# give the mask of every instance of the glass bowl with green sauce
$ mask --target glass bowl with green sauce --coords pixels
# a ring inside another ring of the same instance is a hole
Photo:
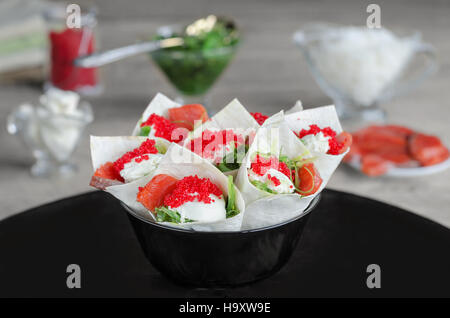
[[[226,68],[234,56],[238,46],[240,38],[239,34],[233,23],[227,23],[219,20],[209,32],[203,32],[195,36],[189,36],[184,33],[182,28],[174,26],[166,26],[159,29],[154,39],[159,40],[175,37],[179,37],[183,38],[184,44],[181,46],[161,49],[150,53],[151,58],[157,66],[173,85],[181,96],[180,97],[183,101],[190,100],[195,100],[199,102],[204,102],[204,97]]]

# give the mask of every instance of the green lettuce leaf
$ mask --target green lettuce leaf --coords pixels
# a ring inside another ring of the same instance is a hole
[[[163,154],[165,154],[167,150],[165,146],[157,143],[155,145],[156,150],[157,148],[158,153]]]
[[[149,135],[151,130],[151,126],[145,126],[141,127],[140,131],[139,136],[147,136]]]
[[[156,218],[157,222],[168,222],[180,224],[181,223],[181,215],[176,211],[174,211],[166,207],[162,206],[162,207],[155,208]],[[194,222],[195,221],[188,219],[184,219],[184,223]]]
[[[239,159],[243,159],[242,158],[238,158],[239,152],[242,148],[240,147],[245,147],[244,153],[247,153],[248,149],[248,146],[241,145],[238,148],[234,147],[233,152],[230,153],[225,156],[224,157],[221,162],[216,165],[217,168],[222,172],[226,172],[236,170],[240,168],[240,164]]]
[[[228,197],[226,209],[226,218],[229,218],[239,214],[240,213],[236,205],[236,194],[235,187],[233,181],[233,176],[229,175],[231,176],[228,176]]]
[[[256,180],[251,180],[250,182],[257,188],[263,191],[274,194],[278,194],[277,193],[269,188],[268,185],[260,181]]]

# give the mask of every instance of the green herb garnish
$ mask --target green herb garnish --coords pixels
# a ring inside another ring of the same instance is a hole
[[[141,127],[140,131],[139,136],[147,136],[149,135],[151,130],[151,126],[145,126]]]
[[[157,148],[158,153],[163,154],[165,154],[167,150],[165,146],[161,144],[156,143],[155,146],[156,150]]]
[[[162,207],[155,208],[156,218],[157,222],[168,222],[180,224],[181,223],[181,215],[176,211],[174,211],[166,207],[162,206]],[[184,219],[183,223],[187,223],[194,222],[193,220],[188,219]]]
[[[228,176],[228,197],[226,211],[226,218],[230,218],[240,213],[236,205],[236,194],[235,187],[233,181],[233,176],[229,175],[231,176]]]
[[[244,156],[247,151],[249,147],[242,145],[238,147],[234,147],[233,152],[230,153],[225,156],[224,157],[221,162],[216,165],[219,170],[223,172],[226,172],[235,170],[239,169],[240,165],[241,158],[237,157],[242,157],[240,153],[240,151],[244,146]]]
[[[260,181],[256,180],[251,180],[250,182],[257,188],[263,191],[274,194],[278,194],[277,193],[269,188],[268,185]]]

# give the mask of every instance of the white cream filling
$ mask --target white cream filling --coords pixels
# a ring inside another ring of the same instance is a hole
[[[327,137],[322,133],[324,132],[320,132],[314,135],[312,134],[304,136],[301,140],[304,144],[311,152],[316,153],[327,153],[329,150],[329,137]]]
[[[269,189],[279,194],[284,194],[293,193],[295,189],[293,184],[287,176],[281,172],[272,168],[271,168],[262,176],[256,174],[253,170],[249,169],[248,173],[250,174],[248,176],[250,181],[258,181],[263,183],[267,185]],[[269,175],[272,177],[276,177],[280,182],[280,184],[276,186],[273,181],[269,179]]]
[[[120,174],[127,184],[128,183],[134,181],[144,176],[149,174],[155,170],[163,156],[162,154],[146,154],[149,158],[149,159],[138,162],[135,160],[143,156],[134,158],[129,162],[125,164],[123,169],[120,172]]]
[[[176,208],[169,207],[171,210],[176,211],[180,214],[182,222],[187,219],[197,222],[213,222],[227,219],[226,218],[225,200],[222,195],[220,198],[210,193],[209,197],[214,201],[210,203],[199,202],[198,200],[187,202]]]

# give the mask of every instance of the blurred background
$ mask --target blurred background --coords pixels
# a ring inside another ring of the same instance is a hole
[[[135,0],[129,1],[111,0],[85,1],[77,0],[77,4],[84,8],[96,7],[95,41],[98,49],[102,51],[134,43],[141,39],[151,37],[159,27],[178,23],[187,24],[198,18],[212,13],[232,18],[239,26],[242,36],[236,55],[221,77],[207,95],[208,109],[211,116],[236,96],[250,111],[268,114],[292,107],[299,98],[305,108],[332,104],[333,100],[320,88],[309,71],[306,60],[292,39],[295,31],[313,22],[329,22],[344,25],[365,26],[368,14],[366,10],[371,1],[342,1],[196,0]],[[158,91],[170,97],[178,96],[173,87],[145,54],[100,67],[94,91],[82,96],[82,100],[88,102],[94,119],[86,128],[69,160],[79,168],[71,177],[33,177],[29,172],[34,160],[30,151],[18,136],[11,136],[7,129],[7,117],[14,109],[25,103],[37,104],[45,84],[50,82],[49,32],[55,29],[41,13],[60,4],[65,10],[67,3],[59,1],[3,0],[0,4],[0,145],[0,219],[32,207],[80,193],[92,190],[88,185],[92,172],[89,149],[89,135],[128,135],[148,103]],[[388,122],[403,125],[438,136],[448,147],[450,140],[450,45],[448,34],[450,27],[450,2],[444,0],[416,1],[378,1],[381,11],[381,26],[402,34],[421,33],[423,41],[434,46],[440,69],[420,85],[406,94],[383,102],[381,106],[387,113]],[[450,227],[450,170],[427,176],[407,178],[371,178],[345,165],[341,165],[329,183],[329,187],[369,197],[402,207]]]

